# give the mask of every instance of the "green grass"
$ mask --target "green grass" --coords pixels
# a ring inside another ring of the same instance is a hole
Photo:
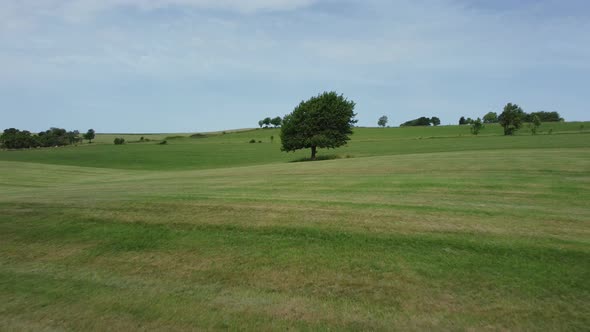
[[[97,135],[96,143],[60,148],[37,149],[22,151],[6,151],[0,154],[0,160],[106,168],[145,170],[174,170],[205,169],[278,163],[300,160],[309,156],[309,151],[300,151],[293,153],[280,152],[280,132],[276,129],[259,129],[257,130],[245,130],[227,134],[213,133],[205,138],[189,138],[189,134],[122,135],[112,134]],[[501,135],[501,127],[489,124],[480,136],[475,137],[470,134],[468,126],[412,127],[404,128],[357,128],[350,142],[347,146],[333,150],[320,150],[319,155],[339,156],[344,158],[417,153],[524,148],[540,148],[585,147],[590,136],[590,123],[548,123],[541,125],[544,130],[553,129],[552,135],[542,133],[533,137],[523,129],[520,136],[506,137]],[[112,142],[115,137],[122,137],[128,141],[138,141],[143,136],[153,141],[115,146]],[[168,145],[159,145],[159,140],[175,136],[179,138],[167,139]],[[263,142],[249,144],[250,139]],[[579,129],[582,124],[589,130]],[[274,136],[274,140],[271,144],[270,136]]]
[[[0,152],[0,330],[228,330],[586,330],[590,324],[590,208],[590,139],[576,124],[558,124],[552,135],[502,137],[495,132],[472,138],[465,127],[358,129],[348,147],[320,153],[344,157],[326,161],[289,163],[307,156],[307,151],[295,154],[280,153],[277,130],[263,130],[168,140],[170,145],[160,146],[149,142],[117,146],[99,143],[67,148]],[[247,144],[252,137],[265,143]],[[275,135],[274,144],[265,138]]]

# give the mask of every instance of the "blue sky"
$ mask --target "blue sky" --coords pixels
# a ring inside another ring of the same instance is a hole
[[[455,124],[462,115],[475,118],[491,111],[499,112],[507,102],[517,103],[526,111],[557,111],[568,120],[590,120],[590,2],[583,0],[496,1],[480,0],[366,0],[362,1],[306,0],[3,0],[0,9],[0,129],[11,127],[40,131],[52,126],[83,130],[93,127],[99,132],[191,132],[253,127],[262,117],[288,114],[302,100],[324,91],[336,91],[357,102],[358,126],[375,126],[380,115],[387,115],[392,126],[420,116],[439,116],[444,124]]]

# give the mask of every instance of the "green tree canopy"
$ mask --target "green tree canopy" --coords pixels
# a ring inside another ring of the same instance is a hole
[[[357,115],[354,112],[355,103],[334,92],[324,92],[324,93],[301,102],[292,112],[284,117],[281,132],[282,151],[294,151],[309,148],[311,149],[311,159],[315,161],[317,148],[335,148],[346,144],[352,131],[353,125],[358,121],[353,118]]]
[[[439,118],[437,117],[432,117],[431,120],[432,125],[436,126],[440,125],[441,122]]]
[[[20,149],[38,147],[49,147],[62,146],[78,142],[79,138],[79,133],[77,130],[69,132],[62,128],[57,128],[53,127],[48,130],[40,132],[35,135],[28,131],[14,128],[5,129],[3,133],[0,136],[0,144],[3,148],[12,149]]]
[[[0,136],[0,143],[2,148],[11,149],[19,149],[28,148],[32,147],[39,146],[38,142],[38,138],[34,136],[28,131],[24,130],[22,131],[15,128],[7,128]]]
[[[90,144],[95,137],[95,133],[94,129],[89,129],[83,136],[83,138],[89,141]]]
[[[279,116],[276,117],[271,119],[270,124],[272,124],[275,128],[281,126],[282,122],[282,118]]]
[[[509,103],[505,106],[503,111],[498,118],[500,124],[504,129],[504,135],[512,135],[522,126],[523,120],[525,116],[525,112],[516,104]]]
[[[481,118],[477,118],[477,119],[472,121],[470,130],[473,135],[478,135],[480,131],[484,128],[483,122],[482,122]]]
[[[383,127],[385,127],[386,126],[388,121],[388,117],[384,115],[382,116],[378,119],[378,126]]]
[[[483,116],[483,122],[488,124],[491,123],[497,123],[498,121],[498,116],[496,112],[489,112]]]
[[[564,119],[560,116],[558,112],[554,112],[540,111],[538,112],[533,112],[529,114],[526,114],[526,115],[523,120],[525,122],[534,122],[534,117],[537,116],[541,122],[554,122],[563,121]]]
[[[424,117],[422,117],[404,122],[405,123],[400,124],[401,127],[412,126],[430,126],[431,124],[431,119],[423,116]]]

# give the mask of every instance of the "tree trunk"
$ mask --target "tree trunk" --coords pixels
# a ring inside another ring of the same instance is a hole
[[[316,160],[316,156],[317,148],[316,146],[312,146],[311,149],[311,160]]]

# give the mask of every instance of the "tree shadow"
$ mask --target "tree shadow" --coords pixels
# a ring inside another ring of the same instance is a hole
[[[288,161],[292,163],[303,162],[323,161],[327,160],[342,159],[347,158],[345,159],[352,158],[353,158],[353,156],[348,154],[344,155],[331,154],[329,155],[318,155],[314,161],[310,157],[300,158],[294,160]]]

